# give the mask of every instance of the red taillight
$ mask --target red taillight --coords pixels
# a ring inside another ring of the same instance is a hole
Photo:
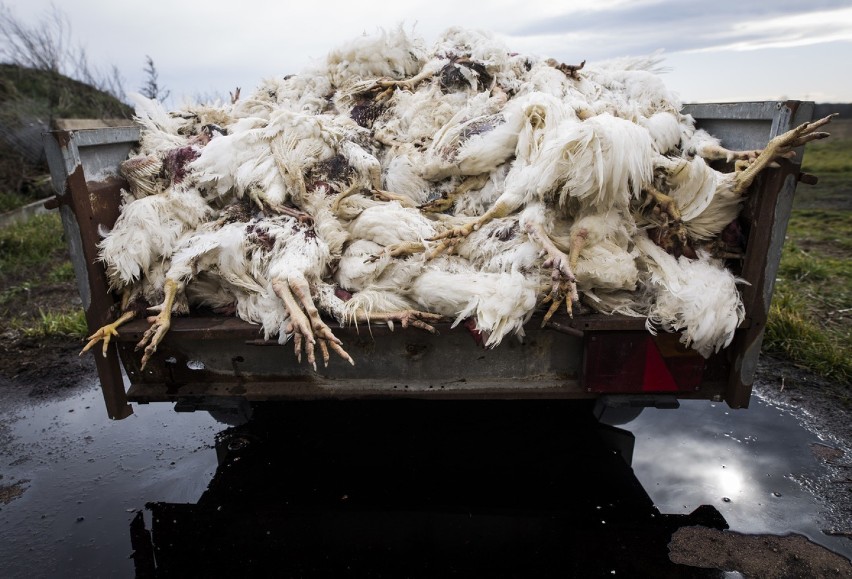
[[[586,336],[585,345],[585,357],[583,383],[587,391],[604,393],[667,392],[695,391],[701,384],[705,361],[699,354],[680,345],[676,334],[663,334],[653,336],[646,332],[597,332]]]

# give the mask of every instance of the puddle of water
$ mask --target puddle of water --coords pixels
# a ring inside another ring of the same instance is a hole
[[[735,532],[777,534],[798,533],[846,557],[852,558],[852,540],[823,534],[822,529],[832,528],[839,519],[820,499],[819,488],[837,475],[812,451],[812,445],[826,443],[804,427],[789,411],[753,397],[748,410],[731,410],[723,403],[712,404],[705,401],[682,401],[678,410],[646,409],[639,417],[622,427],[633,432],[636,438],[633,460],[633,471],[662,513],[686,513],[703,504],[715,505]]]
[[[136,510],[141,510],[148,501],[196,502],[205,489],[218,463],[212,445],[215,433],[224,428],[206,413],[176,414],[169,404],[137,405],[132,416],[116,423],[105,418],[100,388],[92,384],[75,397],[40,404],[27,401],[17,407],[0,409],[0,420],[6,426],[0,457],[4,485],[27,479],[22,496],[3,506],[0,512],[0,555],[4,577],[31,576],[34,569],[47,576],[98,576],[108,569],[111,576],[131,576],[134,570],[127,528]]]
[[[244,526],[235,528],[245,541],[261,513],[282,511],[289,540],[325,561],[327,536],[341,520],[360,530],[359,509],[367,509],[368,520],[389,521],[381,540],[421,540],[408,515],[394,515],[414,511],[425,529],[434,529],[433,505],[463,505],[462,516],[438,513],[448,530],[464,528],[472,539],[498,528],[510,535],[504,511],[531,513],[524,522],[553,544],[553,553],[565,553],[565,544],[627,548],[608,529],[621,529],[630,537],[648,537],[630,525],[661,520],[650,501],[664,514],[684,516],[707,504],[719,510],[733,530],[751,533],[800,533],[838,553],[852,557],[849,540],[820,533],[827,525],[823,505],[813,496],[827,469],[810,448],[820,441],[786,411],[754,398],[750,410],[732,411],[722,404],[686,401],[678,411],[646,411],[625,427],[637,436],[632,467],[645,491],[611,449],[591,454],[589,423],[568,417],[556,403],[539,406],[549,412],[503,413],[491,405],[491,419],[460,404],[424,406],[417,412],[402,404],[382,415],[380,406],[317,405],[313,416],[292,404],[291,415],[275,414],[273,422],[282,426],[261,452],[233,437],[229,449],[236,454],[218,471],[213,439],[226,428],[204,412],[176,414],[169,404],[136,405],[132,417],[115,423],[105,419],[100,389],[94,383],[64,400],[13,405],[0,398],[0,483],[6,487],[22,480],[23,495],[0,507],[0,555],[4,577],[46,576],[133,575],[129,529],[139,510],[145,512],[147,529],[153,528],[148,502],[161,503],[161,512],[181,512],[176,538],[206,519],[212,525],[223,512],[242,511],[248,516],[227,520],[226,530],[242,519]],[[286,506],[289,502],[303,509],[320,509],[312,528],[318,535],[305,535]],[[342,532],[335,535],[344,554],[360,543]],[[666,562],[665,547],[671,521],[660,529],[659,561]],[[648,547],[642,544],[637,552],[647,557]],[[448,554],[462,547],[448,544]],[[523,401],[501,407],[519,408]],[[372,407],[376,417],[362,413]]]
[[[633,443],[631,434],[597,425],[590,412],[561,402],[514,401],[497,404],[486,402],[397,401],[290,403],[256,412],[251,423],[225,432],[219,441],[223,462],[201,499],[195,505],[160,503],[149,505],[152,522],[135,535],[140,568],[170,576],[251,576],[273,572],[278,576],[435,577],[451,576],[682,577],[721,578],[720,571],[683,567],[668,560],[668,544],[676,527],[698,525],[724,529],[724,521],[713,508],[702,508],[691,514],[660,516],[615,448]]]

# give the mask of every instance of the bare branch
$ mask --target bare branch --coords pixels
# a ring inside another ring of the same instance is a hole
[[[120,100],[124,99],[123,81],[114,65],[109,73],[104,73],[89,63],[86,49],[81,45],[72,43],[72,38],[70,21],[66,13],[53,4],[39,21],[31,25],[18,18],[11,8],[4,3],[0,3],[0,60],[23,67],[62,74],[106,92]]]
[[[158,74],[152,58],[146,54],[146,65],[144,69],[146,76],[146,81],[144,86],[140,89],[140,93],[147,98],[154,100],[163,101],[168,98],[170,91],[160,87],[158,83]]]
[[[21,66],[59,73],[63,72],[65,56],[68,52],[68,44],[70,36],[70,24],[67,16],[53,5],[38,24],[31,26],[18,19],[9,7],[0,3],[0,40],[2,44],[0,55],[7,61]]]

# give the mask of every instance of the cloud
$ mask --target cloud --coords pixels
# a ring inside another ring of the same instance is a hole
[[[845,0],[816,0],[809,2],[786,0],[755,3],[738,0],[718,0],[709,10],[707,4],[677,2],[670,0],[653,0],[595,10],[585,9],[531,22],[509,32],[514,37],[560,37],[575,47],[583,47],[591,57],[604,57],[622,54],[646,54],[662,47],[668,52],[691,51],[730,48],[741,49],[809,44],[842,39],[852,40],[852,11]]]
[[[663,48],[667,65],[677,54],[682,71],[697,64],[726,72],[711,87],[693,90],[702,85],[691,80],[679,90],[695,99],[739,98],[746,95],[800,94],[795,88],[779,88],[781,80],[811,72],[815,77],[806,88],[814,94],[832,94],[837,99],[852,99],[848,81],[834,70],[837,61],[852,58],[852,8],[847,0],[776,0],[769,2],[721,0],[711,4],[666,0],[573,0],[569,3],[555,3],[544,0],[493,0],[488,3],[460,3],[455,0],[419,0],[381,5],[373,0],[356,3],[334,0],[323,3],[277,3],[266,0],[210,0],[202,6],[185,0],[149,0],[142,9],[128,10],[126,5],[105,0],[75,0],[72,8],[63,8],[71,20],[74,38],[86,46],[91,63],[106,69],[115,64],[125,77],[127,90],[136,90],[144,84],[145,54],[153,57],[163,86],[171,90],[174,97],[216,93],[224,97],[239,84],[245,95],[265,78],[296,72],[324,57],[332,48],[359,35],[403,24],[430,45],[441,31],[452,25],[493,31],[514,51],[556,58],[568,63],[595,62],[618,56],[642,56]],[[27,22],[36,22],[50,6],[52,0],[17,2],[13,10]],[[750,67],[732,88],[733,69],[741,69],[745,61]],[[759,78],[761,82],[745,93],[743,85]],[[782,71],[772,67],[779,62],[787,67]],[[802,65],[804,53],[812,58]],[[770,79],[760,74],[772,70]],[[666,81],[676,81],[674,73]]]

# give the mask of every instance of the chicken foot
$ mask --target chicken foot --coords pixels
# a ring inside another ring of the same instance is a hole
[[[100,328],[94,333],[86,338],[88,342],[83,348],[79,354],[81,356],[86,352],[93,348],[99,341],[103,341],[102,352],[104,357],[106,357],[109,344],[112,337],[118,337],[119,335],[117,328],[134,318],[137,313],[132,310],[124,312],[117,320]]]
[[[180,283],[172,279],[166,279],[164,286],[164,301],[159,305],[148,309],[151,311],[159,311],[157,316],[149,317],[147,320],[151,325],[137,344],[134,350],[144,349],[141,365],[140,369],[144,369],[149,359],[156,351],[158,346],[170,328],[172,309],[177,293],[180,288]]]
[[[436,72],[427,67],[426,66],[420,73],[408,79],[402,80],[398,80],[380,79],[375,81],[374,88],[387,89],[392,89],[397,88],[405,90],[413,91],[419,83],[434,76]]]
[[[644,189],[650,199],[656,203],[654,210],[655,214],[662,216],[664,214],[671,218],[675,223],[681,222],[682,216],[673,198],[652,186],[648,185]]]
[[[830,122],[837,112],[816,121],[804,123],[786,132],[771,139],[761,153],[751,162],[746,162],[737,168],[736,181],[732,192],[740,195],[744,194],[759,174],[778,158],[789,158],[795,155],[794,149],[812,141],[827,138],[831,134],[817,130]]]
[[[563,302],[566,302],[566,309],[569,316],[573,317],[573,304],[579,303],[579,296],[573,271],[576,267],[580,253],[588,237],[588,232],[585,228],[571,234],[570,246],[568,256],[559,250],[549,237],[541,224],[528,223],[526,227],[528,234],[540,244],[548,257],[543,263],[543,267],[552,269],[551,278],[551,289],[547,296],[543,299],[542,303],[551,302],[550,308],[543,318],[542,327],[544,327]],[[566,301],[566,297],[571,298]]]
[[[387,202],[396,201],[402,206],[408,208],[415,208],[416,204],[407,195],[397,194],[377,188],[374,188],[371,192],[375,199]]]
[[[331,210],[336,216],[340,216],[341,208],[341,203],[346,199],[354,194],[358,193],[362,190],[360,186],[354,184],[337,194],[331,205]]]
[[[314,218],[308,213],[297,208],[281,204],[274,204],[270,203],[269,207],[275,214],[289,216],[294,218],[301,224],[303,224],[309,227],[313,227],[314,223]]]
[[[701,147],[697,152],[698,156],[708,161],[724,161],[728,163],[735,161],[744,161],[753,162],[762,151],[758,149],[752,150],[746,150],[736,151],[728,149],[719,145],[706,145]]]
[[[460,196],[472,191],[480,189],[485,186],[490,178],[489,174],[470,176],[464,179],[460,185],[451,192],[445,192],[438,198],[423,204],[418,207],[421,211],[433,213],[442,213],[447,211],[453,207],[456,199]]]
[[[421,329],[433,334],[438,334],[437,330],[431,325],[443,319],[443,315],[415,310],[401,310],[399,311],[372,313],[361,312],[353,314],[352,319],[355,323],[387,323],[392,332],[393,330],[393,322],[399,322],[403,328],[414,327]]]
[[[86,338],[88,342],[83,348],[79,354],[81,356],[95,346],[99,341],[103,340],[103,356],[106,357],[109,343],[112,337],[119,336],[117,328],[136,317],[136,310],[130,307],[133,292],[130,286],[126,286],[122,291],[120,307],[122,314],[117,320],[100,328],[93,334]]]
[[[504,217],[513,211],[517,207],[511,207],[510,204],[502,202],[498,199],[483,215],[470,222],[460,226],[452,228],[426,240],[440,242],[430,251],[426,254],[426,259],[430,260],[444,253],[451,254],[455,252],[456,246],[466,238],[474,231],[478,230],[484,225],[494,219]]]
[[[550,58],[545,61],[546,64],[560,71],[568,77],[574,79],[579,79],[578,72],[583,69],[586,63],[585,59],[578,65],[570,65],[558,62],[557,60]]]
[[[307,281],[302,274],[291,274],[286,280],[278,278],[272,281],[273,290],[284,303],[291,318],[291,322],[287,330],[294,335],[294,347],[297,361],[301,362],[303,343],[308,362],[316,369],[315,346],[319,346],[324,364],[327,368],[330,359],[329,348],[354,366],[354,362],[349,354],[343,349],[341,340],[335,336],[329,327],[323,322],[310,294],[310,289]]]
[[[421,242],[401,242],[384,247],[381,251],[365,259],[363,263],[372,263],[378,261],[386,256],[391,258],[402,257],[407,257],[426,250],[426,246]]]
[[[682,215],[674,199],[670,196],[649,185],[644,190],[655,205],[652,211],[657,221],[659,230],[657,243],[668,251],[673,248],[681,249],[688,246],[687,232],[682,220]]]
[[[459,196],[456,190],[452,192],[445,192],[439,197],[423,204],[417,207],[422,211],[429,213],[442,213],[448,211],[454,206],[456,198]]]
[[[382,103],[392,98],[394,91],[398,89],[413,91],[419,83],[434,76],[437,72],[427,67],[423,69],[420,73],[408,79],[400,80],[395,80],[385,77],[357,82],[347,91],[351,95],[360,95],[372,93],[374,102]]]

